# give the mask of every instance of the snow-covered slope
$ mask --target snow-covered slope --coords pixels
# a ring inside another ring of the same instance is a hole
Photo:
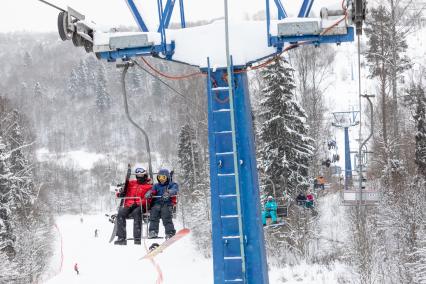
[[[157,271],[151,262],[147,260],[141,261],[137,260],[146,253],[144,246],[135,246],[131,240],[127,246],[116,246],[107,242],[113,226],[102,213],[97,215],[85,215],[81,223],[79,215],[68,215],[57,218],[57,241],[55,245],[56,253],[52,257],[49,273],[46,274],[44,283],[51,284],[85,283],[89,284],[142,283],[157,283]],[[173,245],[155,259],[162,271],[164,284],[206,284],[213,283],[213,271],[212,259],[206,259],[193,247],[191,234]],[[269,276],[271,284],[288,283],[306,284],[311,283],[324,283],[331,284],[350,279],[351,275],[346,266],[338,263],[330,264],[328,267],[303,263],[298,266],[282,268],[270,267]],[[344,227],[344,208],[340,207],[338,193],[322,197],[321,214],[321,236],[320,245],[326,252],[331,246],[341,243],[347,233]],[[74,263],[78,263],[81,275],[76,275],[74,268]],[[128,224],[128,235],[131,236],[132,226],[132,220]],[[99,232],[99,238],[94,238],[94,232],[97,228]],[[177,229],[181,228],[180,224],[176,224]],[[61,248],[63,257],[61,266]],[[148,246],[152,241],[146,240]]]
[[[63,263],[61,272],[61,246],[59,232],[58,237],[56,254],[52,257],[51,270],[44,283],[52,284],[85,283],[89,284],[138,283],[156,283],[157,271],[151,262],[147,260],[141,261],[137,260],[146,253],[144,246],[135,246],[131,240],[127,246],[116,246],[108,242],[112,229],[112,224],[108,222],[107,218],[101,215],[83,216],[83,223],[80,222],[80,216],[74,215],[63,216],[57,219],[57,225],[62,236]],[[164,284],[195,283],[212,283],[212,265],[211,260],[207,260],[195,251],[191,244],[191,237],[185,237],[156,258],[157,262],[163,273]],[[78,263],[81,275],[76,275],[74,268],[74,263]],[[99,237],[95,239],[94,234],[95,229],[99,229]],[[130,221],[128,230],[131,234],[132,221]],[[147,244],[153,242],[147,240]]]

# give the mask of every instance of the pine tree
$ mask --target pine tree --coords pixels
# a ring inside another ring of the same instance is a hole
[[[408,47],[405,38],[405,34],[401,33],[395,32],[393,28],[395,24],[392,19],[392,13],[384,6],[380,6],[371,10],[369,19],[366,23],[365,32],[369,42],[366,54],[367,63],[370,70],[370,77],[378,79],[380,92],[381,110],[381,130],[383,142],[385,148],[389,147],[390,139],[398,137],[398,125],[397,90],[396,82],[398,77],[411,66],[408,57],[403,54]],[[388,96],[388,89],[390,83],[392,86],[392,100]],[[392,124],[393,133],[389,133],[391,122]],[[386,157],[389,159],[394,157]],[[399,152],[397,150],[392,152]]]
[[[0,131],[0,253],[5,253],[9,258],[13,258],[15,254],[14,244],[15,238],[13,234],[11,221],[12,217],[12,209],[10,197],[11,195],[11,180],[12,173],[11,173],[8,161],[9,153],[8,155],[7,145],[3,141],[2,135]]]
[[[68,80],[67,87],[67,94],[68,94],[70,98],[74,98],[78,97],[79,93],[79,80],[76,69],[72,69],[71,73]]]
[[[193,128],[189,124],[185,124],[182,128],[180,132],[179,137],[178,156],[179,168],[182,174],[183,180],[183,185],[188,188],[191,192],[195,189],[196,183],[200,174],[201,169],[199,151],[196,139],[195,138],[195,132]]]
[[[95,90],[96,96],[96,105],[98,109],[99,112],[104,112],[110,109],[112,102],[111,97],[107,90],[107,86],[106,75],[105,67],[101,64],[98,69],[98,74],[97,78],[96,91]]]
[[[260,162],[260,166],[270,181],[281,187],[281,190],[285,190],[294,195],[298,186],[308,186],[308,169],[313,150],[312,144],[314,140],[307,135],[306,116],[304,111],[296,100],[294,92],[295,88],[294,82],[292,74],[293,70],[289,65],[287,61],[281,58],[277,60],[262,72],[263,79],[266,87],[262,91],[263,97],[260,103],[260,111],[261,127],[259,136],[261,141],[261,147],[259,151]]]
[[[34,86],[34,97],[39,99],[40,98],[43,96],[43,90],[41,85],[40,82],[36,82]]]
[[[203,168],[200,159],[200,154],[198,144],[196,140],[195,132],[191,125],[187,123],[182,127],[179,135],[178,156],[180,191],[179,196],[180,212],[183,218],[183,222],[193,227],[192,230],[198,246],[207,256],[210,242],[209,235],[205,233],[210,230],[209,215],[209,189],[208,176],[203,172]]]
[[[426,180],[426,95],[422,86],[418,85],[412,89],[415,98],[416,104],[416,108],[415,113],[413,117],[415,121],[416,129],[417,131],[415,137],[416,144],[415,153],[415,162],[418,167],[418,173]]]

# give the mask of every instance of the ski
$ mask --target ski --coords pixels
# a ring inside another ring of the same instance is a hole
[[[109,221],[113,223],[114,225],[112,233],[109,240],[109,243],[111,243],[114,239],[116,235],[117,229],[117,215],[115,214],[109,216],[106,214],[107,217],[109,217]]]
[[[156,256],[174,243],[182,238],[188,234],[189,234],[190,230],[185,228],[180,230],[172,237],[161,244],[157,244],[155,243],[151,245],[152,250],[151,250],[144,256],[139,259],[139,260],[148,259],[152,259]]]

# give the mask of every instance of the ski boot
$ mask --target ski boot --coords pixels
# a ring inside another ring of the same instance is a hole
[[[154,231],[150,231],[148,235],[148,239],[153,239],[158,238],[158,233]]]
[[[170,234],[166,234],[165,238],[166,240],[171,238],[176,234],[174,233],[168,233]]]
[[[113,243],[116,245],[127,245],[127,240],[124,238],[119,238]]]

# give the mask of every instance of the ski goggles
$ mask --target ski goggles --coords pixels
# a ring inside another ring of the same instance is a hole
[[[166,181],[167,181],[167,176],[165,175],[158,175],[157,178],[160,183],[162,183]]]
[[[147,172],[144,170],[146,169],[140,168],[136,168],[135,170],[135,174],[139,174]]]

